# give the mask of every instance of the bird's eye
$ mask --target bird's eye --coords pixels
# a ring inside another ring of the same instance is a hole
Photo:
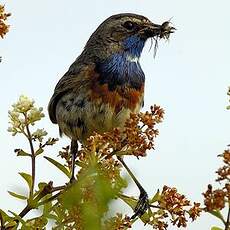
[[[126,21],[123,25],[126,29],[131,30],[133,30],[135,28],[135,24],[134,23],[130,21]]]

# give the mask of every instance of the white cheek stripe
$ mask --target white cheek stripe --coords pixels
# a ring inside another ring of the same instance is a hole
[[[139,58],[135,56],[128,55],[126,59],[128,60],[126,61],[133,62],[137,63],[139,60]]]

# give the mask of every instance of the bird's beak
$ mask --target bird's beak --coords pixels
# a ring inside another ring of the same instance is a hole
[[[148,38],[158,36],[161,38],[168,38],[171,33],[175,33],[174,32],[176,29],[173,27],[172,27],[170,22],[168,21],[165,22],[161,24],[162,25],[156,24],[151,22],[147,24],[145,24],[143,29],[142,32],[146,38]]]

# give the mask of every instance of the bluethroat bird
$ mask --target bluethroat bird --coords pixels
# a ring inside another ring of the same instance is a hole
[[[109,131],[116,127],[122,128],[129,117],[131,113],[138,113],[144,102],[144,91],[145,75],[140,65],[139,60],[142,50],[148,38],[168,38],[175,28],[171,27],[168,21],[160,25],[153,23],[147,18],[140,15],[128,13],[124,13],[111,16],[102,23],[90,37],[82,53],[77,58],[57,84],[55,88],[54,93],[49,103],[48,110],[51,121],[59,126],[60,134],[64,134],[71,139],[72,169],[72,174],[71,181],[74,181],[74,170],[75,160],[78,150],[78,142],[84,144],[87,138],[95,132],[100,133]],[[125,163],[122,158],[118,158],[132,176],[140,191],[140,197],[133,217],[140,216],[145,212],[148,207],[148,197],[146,192],[131,172]]]

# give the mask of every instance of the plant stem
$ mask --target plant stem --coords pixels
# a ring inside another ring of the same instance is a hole
[[[28,114],[24,113],[26,128],[27,134],[27,138],[29,142],[31,153],[31,168],[32,174],[31,172],[32,178],[32,182],[30,192],[30,197],[34,196],[33,195],[35,180],[35,153],[33,145],[32,138],[29,128],[29,125],[27,121],[28,117],[27,119],[27,115]]]
[[[161,210],[166,210],[166,208],[161,207],[157,205],[155,205],[149,204],[150,207],[154,208],[163,209]]]
[[[20,213],[19,216],[22,218],[32,209],[28,204]]]
[[[60,192],[56,194],[49,198],[38,203],[38,206],[44,205],[44,204],[54,200],[57,198],[58,198],[58,196],[62,193]]]
[[[28,203],[26,207],[20,212],[19,216],[22,218],[31,210],[40,206],[46,203],[55,199],[59,196],[66,186],[64,186],[52,187],[52,182],[49,182],[37,196],[30,202],[31,204]],[[49,194],[51,194],[56,191],[60,191],[60,192],[45,200],[39,203],[40,200],[44,197]],[[30,205],[33,204],[35,205]]]
[[[66,185],[64,185],[62,186],[53,187],[52,189],[52,193],[53,192],[61,190],[64,190],[66,187]]]
[[[27,205],[20,213],[19,216],[22,218],[30,211],[36,207],[33,207],[28,204]],[[45,204],[46,203],[55,199],[62,193],[60,192],[51,197],[46,200],[43,201],[39,203],[38,204],[36,208],[40,206]],[[49,194],[49,193],[42,195],[39,200],[45,196]]]

